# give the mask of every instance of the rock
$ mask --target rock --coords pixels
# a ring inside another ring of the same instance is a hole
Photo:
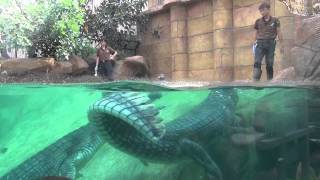
[[[300,128],[302,122],[307,116],[309,112],[308,107],[308,102],[306,98],[309,92],[298,89],[292,89],[279,89],[271,90],[263,96],[257,99],[256,102],[251,102],[254,106],[254,113],[252,117],[251,123],[254,128],[258,131],[267,133],[267,135],[280,136],[286,133],[295,131]],[[244,113],[246,111],[241,111]]]
[[[296,73],[294,67],[291,67],[287,68],[283,70],[280,71],[277,76],[273,78],[272,82],[280,81],[284,81],[287,80],[292,81],[296,79]]]
[[[310,18],[308,18],[303,20],[302,23],[301,27],[298,29],[298,33],[299,32],[296,40],[296,44],[302,45],[307,48],[310,49],[312,49],[316,51],[319,51],[320,49],[319,38],[320,40],[319,34],[320,36],[320,17],[318,16]]]
[[[30,59],[18,59],[10,60],[0,61],[1,67],[1,71],[6,71],[8,75],[21,75],[25,74],[29,72],[46,72],[51,69],[53,68],[52,62],[55,61],[51,58],[32,58]]]
[[[96,63],[96,54],[93,54],[89,56],[84,60],[89,64]]]
[[[47,58],[42,60],[45,61],[49,64],[50,68],[49,67],[50,71],[54,68],[56,64],[56,60],[53,58]]]
[[[88,70],[92,73],[94,73],[94,69],[96,64],[96,54],[93,54],[84,59],[88,64],[89,66]]]
[[[133,56],[125,58],[126,61],[134,61],[144,63],[145,61],[144,57],[142,56]]]
[[[72,65],[72,74],[77,75],[82,74],[88,71],[89,66],[87,62],[80,57],[75,55],[73,57],[72,55],[69,61]]]
[[[57,62],[54,67],[52,71],[50,71],[54,74],[71,74],[73,69],[72,64],[70,62],[66,61],[60,61],[62,62]]]
[[[142,78],[149,77],[150,74],[148,66],[145,60],[142,56],[132,56],[134,57],[129,57],[124,60],[119,62],[118,65],[118,67],[116,71],[117,72],[116,75],[118,79],[127,79]]]
[[[309,18],[303,20],[301,27],[298,28],[298,35],[296,41],[296,46],[291,50],[292,58],[298,81],[299,80],[316,81],[320,80],[320,16]]]

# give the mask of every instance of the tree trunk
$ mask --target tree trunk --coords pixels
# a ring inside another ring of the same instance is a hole
[[[1,57],[7,59],[11,58],[10,57],[7,52],[7,49],[6,48],[2,48],[1,50],[0,48]]]

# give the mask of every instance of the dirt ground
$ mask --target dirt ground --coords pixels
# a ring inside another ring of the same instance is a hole
[[[82,75],[76,75],[78,76],[73,75],[57,74],[53,74],[47,73],[49,74],[43,73],[28,73],[28,74],[17,76],[0,75],[0,83],[88,83],[92,82],[97,83],[109,81],[105,78],[101,77],[96,77],[92,75],[88,74]]]

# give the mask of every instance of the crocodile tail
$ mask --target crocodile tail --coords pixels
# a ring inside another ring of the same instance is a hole
[[[129,128],[133,128],[140,133],[149,140],[156,141],[160,140],[165,134],[165,128],[162,124],[161,119],[157,117],[159,110],[150,102],[152,101],[147,93],[120,92],[116,92],[110,94],[104,98],[96,102],[90,106],[88,113],[88,119],[92,122],[98,127],[98,131],[104,136],[106,135],[107,128],[114,128],[107,124],[115,121],[119,122],[117,127],[122,126],[128,126]]]

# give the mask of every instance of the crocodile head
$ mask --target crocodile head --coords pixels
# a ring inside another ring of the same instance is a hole
[[[130,138],[130,132],[132,136],[137,132],[141,134],[148,139],[152,141],[157,141],[161,139],[165,133],[165,128],[161,123],[161,119],[157,117],[159,110],[150,102],[152,101],[147,93],[119,92],[109,94],[104,98],[96,102],[90,106],[88,113],[88,119],[96,125],[101,133],[111,133],[115,132],[115,128],[122,132],[117,133],[127,134],[127,138]]]

